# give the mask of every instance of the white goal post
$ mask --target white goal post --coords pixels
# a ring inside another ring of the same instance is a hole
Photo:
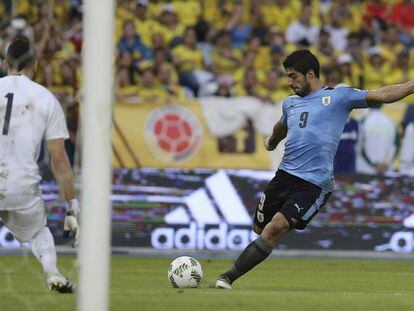
[[[79,311],[105,311],[109,309],[109,279],[111,228],[111,209],[110,205],[111,179],[111,130],[112,124],[114,41],[113,43],[115,0],[85,0],[83,7],[83,30],[82,65],[84,81],[83,86],[82,148],[81,201],[81,234],[79,254],[79,285],[77,306]]]

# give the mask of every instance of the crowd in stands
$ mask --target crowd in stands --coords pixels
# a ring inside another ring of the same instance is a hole
[[[284,57],[295,49],[309,49],[320,59],[322,79],[329,85],[343,84],[362,89],[376,89],[386,84],[403,82],[414,79],[414,0],[372,0],[362,1],[340,0],[180,0],[169,1],[120,0],[117,3],[114,42],[116,46],[115,65],[116,96],[118,101],[165,103],[182,101],[203,96],[253,96],[270,103],[278,103],[291,93],[287,85],[282,64]],[[15,35],[21,33],[33,40],[40,60],[36,80],[51,90],[60,100],[68,113],[72,136],[76,135],[77,104],[81,87],[80,56],[82,45],[82,0],[21,0],[17,1],[5,0],[0,5],[0,54],[3,58],[8,44]],[[408,120],[403,126],[409,125],[413,120]],[[408,101],[414,101],[412,96]]]
[[[169,101],[184,97],[189,98],[217,94],[228,96],[253,96],[272,102],[283,100],[290,92],[283,76],[282,59],[295,49],[309,48],[321,61],[323,79],[332,79],[353,87],[374,89],[386,84],[402,82],[414,78],[414,57],[411,48],[414,35],[414,24],[410,14],[414,12],[414,3],[410,1],[360,1],[338,0],[324,1],[252,0],[171,1],[173,2],[139,0],[135,1],[121,0],[117,10],[116,40],[118,48],[117,62],[119,87],[118,92],[119,98],[134,94],[142,99],[158,97],[161,102]],[[153,71],[154,79],[149,91],[146,77],[147,70]],[[164,64],[171,68],[168,74],[161,70]],[[167,84],[161,81],[161,72],[169,79]],[[127,70],[129,74],[129,84],[124,81]]]

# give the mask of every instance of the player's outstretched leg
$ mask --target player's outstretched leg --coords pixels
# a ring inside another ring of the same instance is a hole
[[[216,288],[231,289],[231,284],[238,278],[252,269],[268,257],[271,253],[275,244],[284,234],[290,230],[290,226],[285,217],[281,213],[277,213],[270,222],[266,225],[261,234],[257,239],[248,245],[237,259],[231,269],[220,275],[215,285]]]
[[[75,290],[75,285],[71,283],[68,279],[61,275],[56,265],[57,258],[55,246],[53,237],[48,227],[43,227],[36,235],[31,241],[32,252],[41,264],[43,268],[45,275],[46,283],[49,289],[58,291],[60,293],[73,293]]]

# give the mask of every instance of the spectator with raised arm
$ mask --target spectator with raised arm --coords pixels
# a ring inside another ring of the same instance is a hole
[[[250,36],[252,32],[252,26],[250,22],[244,19],[244,8],[241,2],[237,1],[234,6],[231,18],[226,27],[226,28],[231,34],[233,47],[238,49],[242,49]]]

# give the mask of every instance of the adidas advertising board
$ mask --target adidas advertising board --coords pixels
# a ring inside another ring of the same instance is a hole
[[[141,247],[152,247],[160,249],[180,249],[239,250],[256,237],[251,228],[253,213],[262,196],[262,191],[275,173],[271,171],[245,170],[219,170],[199,169],[193,170],[143,168],[114,170],[111,201],[112,205],[112,246]],[[414,252],[414,178],[406,176],[380,177],[355,175],[351,176],[336,176],[336,187],[328,202],[304,231],[294,231],[277,244],[276,248],[285,249],[371,250],[393,252]],[[44,174],[44,180],[41,188],[46,205],[48,225],[58,245],[67,244],[67,240],[62,238],[62,225],[66,209],[59,198],[58,187],[51,174]],[[18,243],[0,221],[0,248],[19,247]]]

